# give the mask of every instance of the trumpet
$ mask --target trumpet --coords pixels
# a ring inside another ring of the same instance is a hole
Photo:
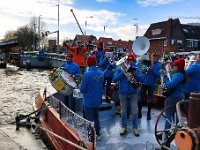
[[[126,63],[123,63],[122,66],[122,71],[123,73],[126,77],[133,87],[138,88],[139,86],[139,82],[134,78],[134,74],[132,73],[133,69],[134,69],[136,68],[132,68],[129,64],[128,66]]]

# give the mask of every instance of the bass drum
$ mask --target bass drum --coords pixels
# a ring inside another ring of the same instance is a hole
[[[51,83],[54,88],[59,92],[66,96],[67,96],[73,93],[73,90],[76,88],[78,88],[76,82],[73,78],[74,77],[71,77],[69,73],[60,68],[59,67],[57,71],[56,71],[58,75],[57,76],[54,80],[50,80]]]

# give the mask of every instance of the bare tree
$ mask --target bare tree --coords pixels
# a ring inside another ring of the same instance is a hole
[[[17,31],[11,30],[10,30],[6,32],[4,36],[4,39],[9,39],[13,37],[15,37],[15,32]]]
[[[32,46],[33,42],[33,35],[35,35],[34,31],[27,25],[24,26],[19,28],[18,28],[15,34],[18,38],[19,45],[20,45],[23,51],[26,50],[30,50]]]
[[[45,32],[46,26],[45,22],[43,21],[40,22],[40,26],[38,26],[39,22],[37,21],[39,21],[38,17],[32,17],[30,20],[29,24],[26,25],[18,28],[16,31],[7,31],[5,35],[4,36],[5,39],[9,39],[13,37],[17,37],[17,40],[19,44],[20,49],[24,51],[25,50],[35,50],[39,44],[42,39],[44,42],[44,38],[47,38],[40,35],[38,34]],[[38,32],[39,31],[41,32]]]

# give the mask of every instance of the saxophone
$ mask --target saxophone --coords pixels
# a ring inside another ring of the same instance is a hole
[[[121,67],[122,69],[123,74],[125,75],[129,82],[133,87],[138,88],[140,85],[138,81],[137,81],[132,73],[132,69],[134,69],[129,65],[125,63],[123,63]]]

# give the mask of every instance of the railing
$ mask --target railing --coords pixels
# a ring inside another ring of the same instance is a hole
[[[60,119],[61,119],[66,123],[70,125],[84,140],[87,140],[87,144],[88,142],[91,146],[91,144],[93,145],[95,141],[95,137],[94,122],[91,122],[85,119],[81,116],[75,113],[70,109],[63,104],[64,103],[52,95],[51,95],[47,97],[47,101],[54,109],[59,115]]]

